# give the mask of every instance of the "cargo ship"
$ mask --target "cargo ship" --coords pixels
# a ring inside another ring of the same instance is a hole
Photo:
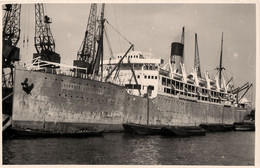
[[[245,116],[250,113],[250,107],[245,104],[239,103],[237,95],[234,89],[232,90],[221,75],[222,68],[222,51],[220,59],[219,74],[215,79],[211,79],[206,71],[205,78],[202,78],[198,61],[191,74],[187,75],[185,71],[183,55],[184,47],[184,42],[173,42],[171,45],[171,54],[168,63],[164,64],[164,60],[157,58],[150,58],[141,52],[133,50],[133,44],[124,54],[119,54],[113,59],[103,60],[102,42],[103,32],[101,31],[97,49],[95,56],[91,64],[86,61],[84,62],[80,59],[74,61],[74,66],[68,66],[59,63],[59,55],[55,54],[55,61],[49,61],[45,55],[50,53],[39,52],[34,55],[34,62],[21,66],[17,65],[14,69],[14,78],[12,116],[12,127],[14,128],[44,131],[63,132],[76,132],[82,130],[103,130],[107,132],[119,132],[124,130],[122,124],[129,123],[144,125],[191,126],[197,126],[201,124],[231,124],[242,121]],[[104,20],[101,18],[100,27],[102,31]],[[198,55],[194,58],[198,60]],[[94,9],[93,5],[90,9]]]

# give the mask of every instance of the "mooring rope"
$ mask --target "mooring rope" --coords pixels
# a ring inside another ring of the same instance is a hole
[[[11,93],[2,99],[2,101],[6,100],[8,98],[13,95],[13,92]]]

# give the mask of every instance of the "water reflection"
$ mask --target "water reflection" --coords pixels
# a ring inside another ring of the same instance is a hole
[[[228,133],[210,133],[205,136],[200,137],[182,138],[167,138],[159,136],[137,136],[120,133],[112,134],[106,134],[102,137],[76,138],[48,138],[26,139],[9,139],[3,141],[3,164],[74,164],[121,165],[206,165],[254,165],[254,132],[230,132]]]

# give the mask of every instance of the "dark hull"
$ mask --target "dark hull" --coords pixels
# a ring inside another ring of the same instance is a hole
[[[187,126],[192,125],[197,126],[203,123],[219,123],[232,124],[235,122],[239,122],[249,113],[248,109],[236,107],[227,107],[222,104],[212,103],[208,103],[201,101],[192,101],[184,100],[158,92],[157,97],[151,98],[148,102],[146,97],[135,96],[127,93],[125,87],[105,82],[82,78],[34,71],[25,70],[20,67],[15,69],[15,81],[13,99],[13,105],[12,126],[16,128],[28,128],[32,130],[52,131],[52,130],[64,132],[74,131],[79,131],[85,128],[94,127],[94,128],[103,129],[107,132],[111,131],[115,132],[124,131],[122,123],[130,123],[146,125],[147,121],[147,107],[149,107],[149,123],[156,126],[167,125],[171,126],[176,125],[180,125]],[[28,90],[25,90],[21,84],[26,80],[29,86],[34,85],[29,94]],[[147,128],[138,129],[140,133],[145,132]]]
[[[235,128],[235,126],[230,124],[201,124],[200,127],[209,132],[220,132],[233,131]]]
[[[136,124],[123,124],[124,129],[126,133],[136,134],[141,135],[155,135],[160,134],[161,130],[161,127],[159,126],[144,125]]]
[[[163,127],[161,130],[161,134],[165,136],[179,136],[183,137],[190,136],[205,136],[205,132],[207,132],[199,127],[183,127],[179,126],[181,127],[175,126],[166,126],[168,127]]]
[[[240,122],[236,123],[234,123],[235,129],[237,131],[255,131],[255,123]]]
[[[103,130],[93,131],[84,130],[75,132],[67,132],[51,131],[35,130],[29,129],[15,128],[11,128],[11,130],[10,130],[15,136],[22,137],[82,137],[97,136],[101,136],[103,134]]]

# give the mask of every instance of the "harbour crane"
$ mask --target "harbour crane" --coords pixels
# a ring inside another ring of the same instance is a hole
[[[14,75],[13,71],[15,62],[20,60],[20,48],[17,47],[17,44],[20,38],[20,22],[21,4],[5,4],[4,7],[5,12],[4,15],[2,25],[3,25],[2,36],[2,110],[3,108],[2,113],[5,114],[12,115],[12,99],[13,91],[14,79]]]
[[[198,77],[201,78],[201,71],[200,66],[199,51],[197,37],[197,33],[195,33],[195,53],[194,64],[194,68],[196,72]]]
[[[82,43],[77,53],[77,60],[74,60],[74,66],[80,67],[83,68],[87,68],[87,74],[91,74],[95,57],[95,45],[96,39],[95,41],[96,32],[96,28],[97,10],[97,4],[93,3],[94,4],[91,4],[89,16],[84,38]],[[82,73],[86,73],[85,70],[79,70],[78,68],[77,73],[77,74]]]
[[[21,4],[6,4],[4,7],[5,12],[2,25],[3,25],[2,40],[2,74],[2,87],[8,87],[12,88],[13,84],[13,63],[20,60],[20,48],[16,47],[17,44],[20,38],[20,20]],[[4,68],[9,69],[10,67],[10,73],[6,74],[5,73]]]
[[[59,54],[55,52],[55,43],[50,27],[50,23],[52,23],[51,19],[44,13],[44,7],[42,3],[36,3],[35,6],[35,32],[34,43],[37,53],[34,53],[33,56],[34,59],[40,57],[41,60],[43,61],[47,61],[56,63],[60,63],[60,56]],[[52,68],[55,66],[51,65],[47,65],[46,67],[50,67],[51,66]]]

